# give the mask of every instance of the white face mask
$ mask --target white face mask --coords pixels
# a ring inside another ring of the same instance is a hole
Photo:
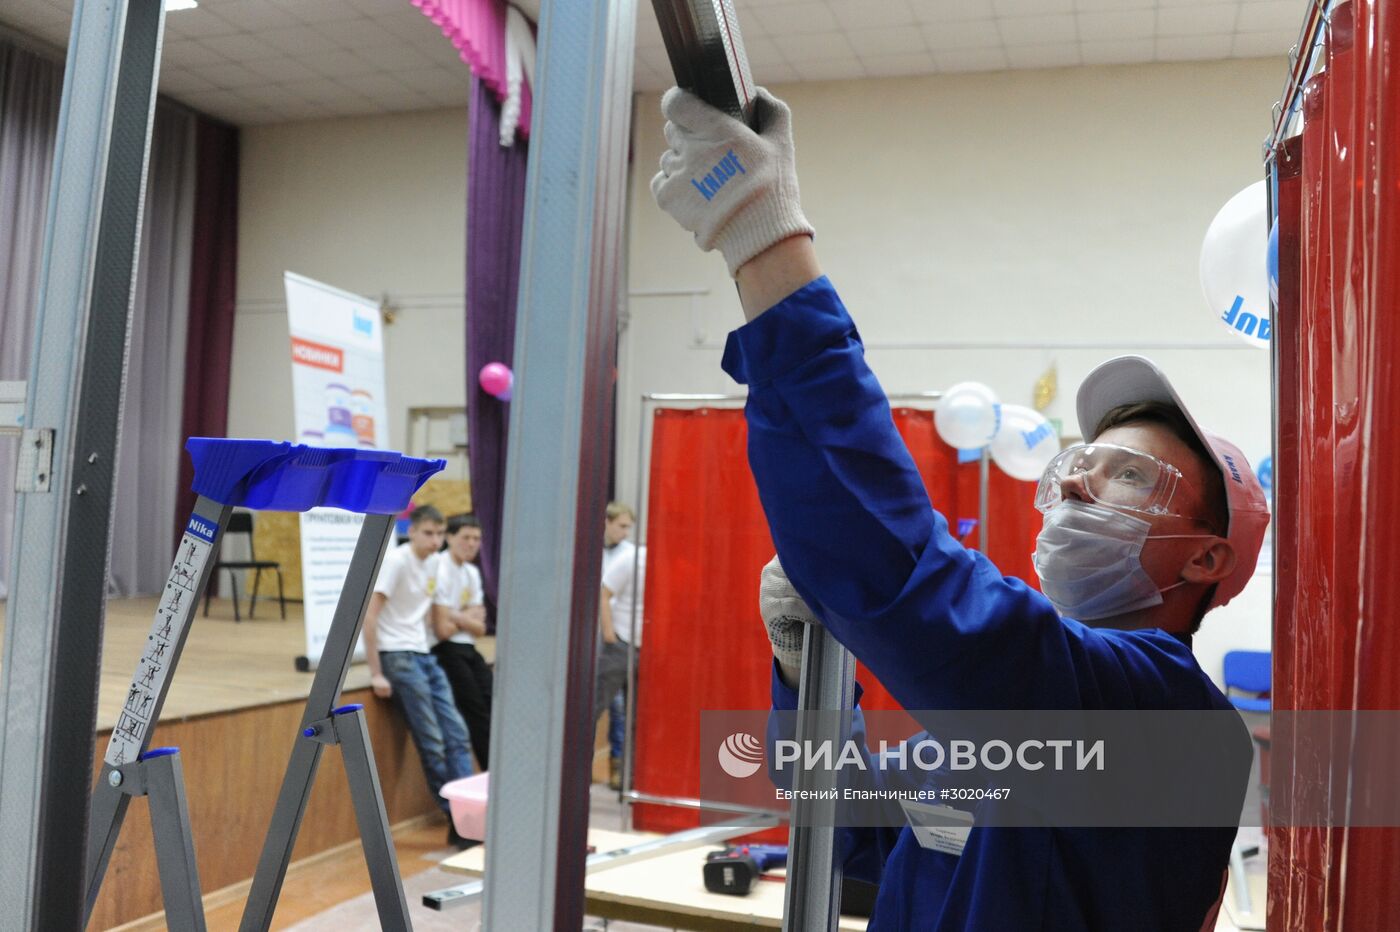
[[[1162,593],[1186,584],[1184,579],[1160,590],[1141,564],[1141,550],[1149,535],[1151,523],[1106,506],[1066,500],[1046,513],[1033,558],[1042,591],[1062,615],[1082,621],[1102,619],[1161,604]],[[1215,535],[1195,534],[1187,535],[1151,535],[1155,538],[1203,538]]]

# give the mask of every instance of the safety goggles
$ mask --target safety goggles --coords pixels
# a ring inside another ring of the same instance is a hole
[[[1105,506],[1150,515],[1181,514],[1172,508],[1174,495],[1183,484],[1181,472],[1174,466],[1148,453],[1117,445],[1096,443],[1071,446],[1052,459],[1043,474],[1036,493],[1035,506],[1044,514],[1065,500],[1065,485],[1071,486],[1080,495]]]

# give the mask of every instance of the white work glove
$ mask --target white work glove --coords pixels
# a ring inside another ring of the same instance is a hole
[[[796,235],[814,235],[814,229],[801,212],[789,107],[760,87],[753,105],[758,132],[680,88],[673,88],[663,96],[662,111],[667,120],[664,130],[669,149],[661,156],[659,173],[651,180],[651,190],[659,206],[695,236],[697,244],[705,251],[718,249],[724,257],[732,277],[740,266],[780,241]]]
[[[821,625],[820,621],[793,587],[776,555],[762,570],[760,582],[759,605],[774,655],[785,670],[800,671],[805,629],[806,625]]]

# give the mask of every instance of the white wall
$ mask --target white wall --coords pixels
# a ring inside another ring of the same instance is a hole
[[[455,109],[380,116],[249,127],[242,129],[237,308],[229,421],[230,436],[293,439],[293,414],[283,271],[291,270],[374,299],[386,294],[400,309],[396,323],[385,328],[387,395],[391,443],[400,449],[405,441],[405,415],[410,406],[465,405],[463,300],[465,267],[466,111]]]
[[[1261,176],[1259,150],[1284,71],[1278,60],[1010,72],[795,85],[775,88],[794,108],[803,198],[824,264],[862,327],[872,364],[889,391],[939,389],[966,378],[988,382],[1008,401],[1028,404],[1036,377],[1055,362],[1061,393],[1048,412],[1073,428],[1073,389],[1095,363],[1118,352],[1145,352],[1165,366],[1201,421],[1236,439],[1254,461],[1269,450],[1268,356],[1235,342],[1207,317],[1196,279],[1199,247],[1208,221],[1230,195]],[[233,436],[293,436],[282,273],[286,268],[371,297],[387,292],[404,310],[386,333],[391,439],[401,446],[409,406],[462,404],[466,113],[454,110],[245,128],[243,137],[238,298],[230,429]],[[732,286],[718,257],[705,255],[654,206],[646,187],[663,147],[656,96],[642,94],[637,100],[629,237],[630,318],[620,352],[619,492],[630,499],[635,488],[639,395],[644,392],[740,392],[718,368],[723,338],[741,320]],[[1196,646],[1205,668],[1216,673],[1225,648],[1268,645],[1268,585],[1264,579],[1206,624]],[[694,320],[688,296],[640,296],[658,290],[699,290]],[[947,348],[968,341],[985,348]]]
[[[1253,462],[1267,454],[1271,438],[1268,354],[1246,347],[1209,319],[1198,284],[1197,265],[1202,237],[1213,215],[1233,193],[1263,176],[1259,150],[1285,73],[1281,60],[1252,61],[1083,68],[790,85],[774,89],[792,105],[804,209],[815,226],[821,259],[862,330],[871,363],[888,392],[938,389],[968,378],[987,382],[1008,402],[1030,404],[1033,382],[1052,363],[1058,367],[1060,393],[1047,412],[1074,433],[1073,392],[1087,371],[1107,356],[1140,351],[1162,364],[1201,422],[1236,440]],[[641,95],[636,109],[629,256],[632,297],[621,354],[620,492],[633,495],[641,393],[742,391],[718,369],[724,335],[743,320],[721,259],[699,253],[690,238],[656,208],[646,188],[664,146],[656,95]],[[1217,675],[1223,650],[1269,643],[1267,580],[1209,620],[1197,644],[1204,667]],[[645,295],[646,291],[703,291],[697,297]]]

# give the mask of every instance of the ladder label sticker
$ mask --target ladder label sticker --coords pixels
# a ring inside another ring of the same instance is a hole
[[[212,545],[217,529],[216,525],[194,514],[187,526],[187,534],[200,539]]]
[[[195,590],[211,552],[218,525],[196,515],[192,517],[178,547],[175,561],[157,607],[150,631],[107,748],[105,762],[115,767],[136,761],[159,712],[159,705],[172,669],[179,643],[196,607]]]

